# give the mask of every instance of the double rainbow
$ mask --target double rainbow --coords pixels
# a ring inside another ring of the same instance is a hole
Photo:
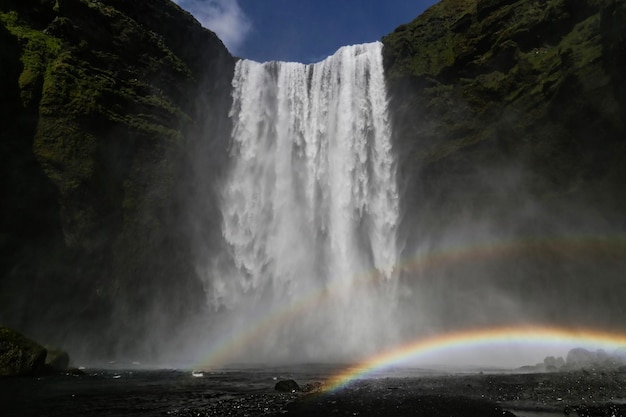
[[[550,327],[536,327],[522,326],[462,331],[421,339],[373,357],[331,379],[336,387],[369,372],[396,364],[441,350],[494,344],[515,343],[523,344],[544,343],[561,343],[573,346],[597,344],[599,348],[609,349],[626,345],[626,335],[589,330],[572,330]],[[435,269],[439,266],[485,259],[522,256],[528,251],[537,251],[554,248],[577,258],[592,258],[600,260],[623,259],[626,255],[626,236],[597,235],[593,236],[567,236],[509,241],[489,241],[452,247],[419,255],[405,260],[397,265],[398,270],[405,272]],[[196,367],[217,367],[231,362],[247,346],[251,346],[271,330],[282,325],[291,319],[319,307],[332,298],[334,293],[344,291],[343,283],[326,288],[319,288],[283,307],[250,321],[244,328],[222,338],[199,362]],[[378,280],[378,274],[370,271],[362,274],[357,281],[362,285],[368,285]]]
[[[357,379],[366,378],[373,373],[390,367],[397,366],[416,361],[423,357],[436,352],[443,352],[458,349],[467,349],[484,347],[490,348],[515,344],[526,345],[545,344],[571,347],[585,347],[591,349],[603,349],[609,351],[626,347],[626,334],[584,329],[572,329],[552,327],[524,326],[517,327],[505,327],[476,329],[459,331],[416,340],[398,348],[387,351],[372,357],[331,377],[326,386],[326,390],[333,390],[344,386]]]

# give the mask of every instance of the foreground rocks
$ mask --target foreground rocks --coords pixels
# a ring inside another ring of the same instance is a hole
[[[520,374],[495,374],[443,375],[414,378],[386,378],[357,381],[339,390],[317,394],[300,396],[286,407],[287,415],[304,416],[333,415],[342,416],[366,415],[371,416],[421,416],[436,417],[443,416],[476,417],[501,416],[507,417],[524,416],[528,412],[551,413],[575,416],[626,416],[626,406],[622,403],[626,381],[626,376],[618,372],[598,372],[577,371],[573,372]]]
[[[270,394],[266,392],[244,395],[209,403],[206,407],[195,407],[182,409],[170,414],[178,416],[284,416],[310,417],[317,416],[376,416],[471,417],[508,417],[523,416],[533,413],[587,417],[609,416],[618,417],[626,416],[626,405],[623,400],[626,384],[626,374],[615,371],[571,371],[548,373],[474,374],[443,374],[428,376],[400,378],[385,378],[357,380],[340,389],[327,390],[323,382],[314,383],[320,390]]]
[[[274,389],[277,391],[284,392],[296,392],[301,391],[300,387],[297,382],[291,379],[287,380],[284,380],[278,381],[275,385]]]
[[[59,375],[42,378],[0,378],[0,401],[4,415],[63,417],[94,416],[162,415],[183,417],[232,416],[369,416],[480,417],[501,416],[505,417],[537,415],[602,416],[625,416],[626,374],[619,372],[602,372],[582,371],[524,374],[423,374],[412,377],[385,377],[355,381],[340,389],[328,390],[324,383],[333,374],[310,369],[288,373],[303,387],[301,392],[279,392],[274,390],[276,370],[208,372],[201,378],[192,376],[187,372],[169,370],[153,371],[106,371],[94,369],[81,376]],[[310,384],[323,389],[305,392],[304,387]]]
[[[516,417],[513,413],[504,409],[499,405],[483,399],[477,399],[460,396],[446,395],[415,395],[409,390],[366,384],[359,384],[355,389],[335,394],[298,400],[287,407],[287,414],[306,417],[333,415],[342,416],[394,416],[463,417],[473,416],[480,417]]]
[[[57,348],[47,347],[47,354],[45,362],[46,366],[51,370],[58,371],[64,371],[68,370],[70,359],[68,353]]]
[[[623,373],[626,369],[626,357],[624,353],[624,349],[618,349],[613,352],[608,352],[604,350],[590,351],[586,349],[578,347],[570,350],[565,359],[561,357],[556,358],[552,356],[546,357],[543,362],[535,365],[529,365],[518,368],[518,371],[529,373],[552,372],[582,371],[589,372],[613,373],[618,372]]]
[[[44,347],[14,331],[5,327],[0,327],[0,376],[8,376],[31,375],[44,372],[47,351]]]
[[[6,327],[0,326],[0,376],[18,376],[47,374],[67,371],[70,359],[68,353],[56,348],[46,348],[17,332]]]

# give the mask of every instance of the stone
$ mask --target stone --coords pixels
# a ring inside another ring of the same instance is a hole
[[[6,327],[0,326],[0,376],[9,376],[32,375],[43,372],[45,368],[45,363],[47,352],[44,347],[29,339],[17,332]]]
[[[305,384],[302,388],[302,392],[307,393],[317,393],[323,391],[324,387],[323,383],[319,381],[316,381],[311,383]]]
[[[278,381],[275,385],[274,389],[277,391],[286,392],[295,392],[300,391],[300,388],[298,384],[293,380],[289,379],[290,380],[284,380]]]
[[[47,351],[47,354],[45,362],[46,367],[51,371],[64,372],[68,370],[70,359],[68,353],[60,349],[52,347],[46,347]]]
[[[581,368],[587,366],[591,366],[597,362],[598,356],[597,354],[586,349],[582,348],[574,348],[569,351],[566,358],[566,364],[571,368]]]

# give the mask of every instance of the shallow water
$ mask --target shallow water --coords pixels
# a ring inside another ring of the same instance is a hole
[[[146,415],[183,415],[187,410],[209,408],[219,401],[231,401],[248,394],[273,393],[274,379],[281,376],[273,372],[224,371],[205,373],[203,377],[194,377],[190,371],[167,370],[87,370],[84,376],[49,376],[37,378],[14,378],[0,380],[0,400],[9,414],[2,415],[29,416],[109,416]]]
[[[200,371],[165,369],[154,370],[136,369],[87,369],[82,376],[61,375],[38,377],[0,378],[0,415],[4,417],[15,416],[104,416],[159,415],[183,416],[190,415],[225,415],[221,409],[234,409],[232,415],[245,414],[249,411],[250,415],[268,415],[280,411],[284,405],[293,399],[293,395],[279,393],[274,390],[274,386],[279,379],[295,379],[302,385],[323,379],[335,371],[338,367],[315,365],[296,368],[278,367],[223,369],[216,371]]]

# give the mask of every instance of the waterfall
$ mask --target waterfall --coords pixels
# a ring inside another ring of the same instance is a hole
[[[396,268],[398,252],[396,238],[399,213],[398,193],[381,53],[382,43],[345,46],[323,62],[307,65],[298,63],[238,61],[233,80],[231,117],[233,122],[228,173],[221,188],[222,231],[226,250],[214,261],[205,281],[209,304],[229,318],[230,332],[246,330],[246,326],[258,326],[266,316],[277,325],[265,323],[264,337],[249,350],[276,360],[295,357],[312,359],[370,353],[391,337],[397,274]]]

